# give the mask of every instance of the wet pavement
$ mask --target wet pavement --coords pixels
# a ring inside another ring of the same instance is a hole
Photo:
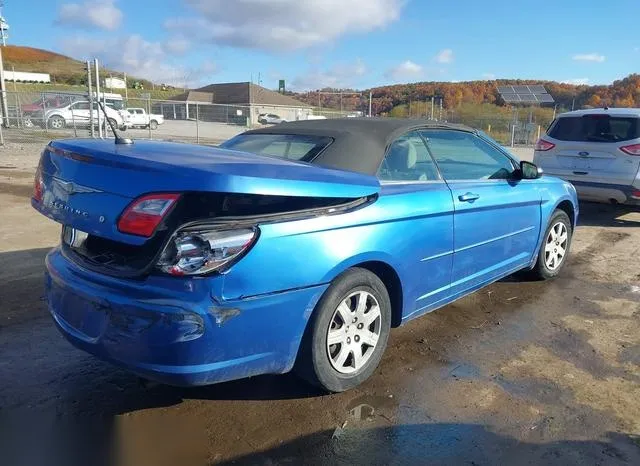
[[[640,211],[585,204],[569,263],[559,279],[551,282],[528,282],[511,277],[393,331],[381,366],[365,385],[343,394],[323,394],[291,375],[258,377],[190,390],[149,383],[71,347],[54,328],[42,301],[42,261],[49,247],[57,242],[58,228],[26,207],[28,192],[16,187],[23,183],[18,177],[0,181],[15,188],[7,191],[0,186],[0,208],[4,222],[0,227],[0,351],[0,465],[133,464],[137,465],[270,464],[580,464],[640,464]]]

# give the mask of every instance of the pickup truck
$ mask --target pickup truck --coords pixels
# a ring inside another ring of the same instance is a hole
[[[149,114],[142,108],[127,108],[127,112],[129,113],[128,127],[138,127],[149,128],[153,130],[157,129],[158,125],[163,124],[164,122],[164,116],[159,114]]]

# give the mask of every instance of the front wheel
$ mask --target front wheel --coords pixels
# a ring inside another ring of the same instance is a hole
[[[572,227],[571,222],[567,214],[561,210],[556,210],[551,217],[539,252],[537,261],[532,271],[537,278],[545,280],[553,278],[559,274],[565,263],[568,255],[572,237]]]
[[[364,269],[353,267],[334,280],[317,305],[301,346],[299,357],[296,366],[296,372],[303,378],[313,384],[331,392],[341,392],[355,387],[371,376],[379,364],[387,344],[391,320],[391,306],[388,293],[384,285],[376,275]]]
[[[60,116],[56,115],[54,115],[47,120],[48,126],[49,127],[53,129],[61,129],[65,128],[66,124],[66,122],[64,118]]]

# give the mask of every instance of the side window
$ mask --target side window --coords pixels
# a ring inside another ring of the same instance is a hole
[[[79,102],[75,104],[70,107],[74,110],[89,110],[89,103],[87,102]]]
[[[388,181],[430,181],[439,180],[439,176],[438,171],[420,135],[417,131],[412,131],[396,139],[390,146],[383,160],[378,172],[378,179]]]
[[[422,130],[421,133],[436,161],[443,177],[448,180],[481,180],[510,179],[515,169],[509,157],[480,138],[470,133],[453,130]]]

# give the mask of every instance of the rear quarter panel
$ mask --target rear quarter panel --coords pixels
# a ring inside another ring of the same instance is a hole
[[[425,184],[413,192],[403,192],[400,188],[386,187],[376,202],[350,213],[260,226],[260,237],[251,251],[228,271],[225,278],[223,298],[228,299],[257,295],[327,283],[348,268],[369,261],[381,261],[392,267],[399,276],[403,289],[404,315],[415,307],[420,285],[426,281],[447,283],[450,279],[453,237],[453,209],[450,191],[442,184]],[[439,232],[430,238],[428,232]]]

